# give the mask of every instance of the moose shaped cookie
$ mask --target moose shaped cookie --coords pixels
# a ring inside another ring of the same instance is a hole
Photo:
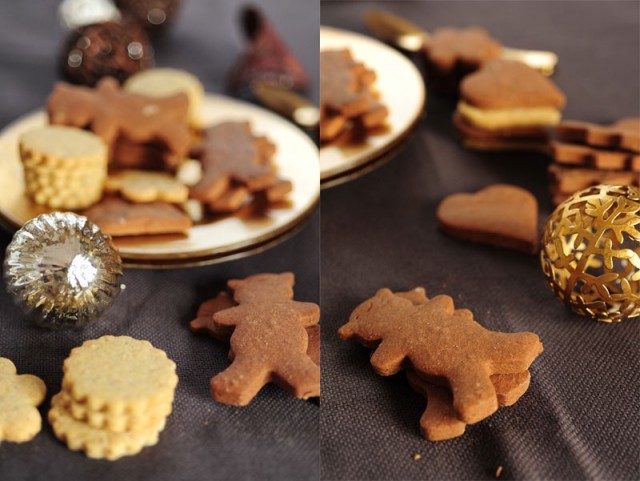
[[[51,124],[88,128],[104,140],[113,155],[115,143],[123,138],[137,144],[145,143],[162,145],[165,149],[164,158],[166,165],[173,167],[188,154],[191,136],[187,122],[189,102],[184,92],[165,98],[155,98],[121,90],[117,81],[109,76],[100,81],[95,89],[58,82],[47,102],[47,110]]]
[[[306,328],[317,324],[319,320],[319,309],[317,304],[293,301],[294,274],[288,273],[277,274],[258,274],[242,280],[230,280],[227,285],[233,292],[233,299],[239,305],[214,313],[213,319],[218,328],[235,326],[230,342],[233,361],[231,366],[210,381],[213,398],[222,403],[243,406],[249,403],[265,384],[274,382],[298,398],[305,399],[320,395],[320,370],[307,353],[309,338]]]
[[[526,371],[542,349],[538,336],[532,333],[501,333],[488,330],[475,321],[471,312],[464,309],[455,309],[451,297],[443,295],[437,296],[422,304],[416,305],[409,299],[398,296],[387,288],[378,290],[375,296],[360,304],[352,313],[347,324],[338,329],[341,339],[355,339],[366,345],[378,344],[371,357],[371,363],[377,373],[386,376],[395,374],[404,368],[411,367],[424,379],[445,380],[453,393],[453,405],[458,418],[468,424],[478,422],[496,411],[498,404],[497,393],[490,376],[497,374],[514,374]]]

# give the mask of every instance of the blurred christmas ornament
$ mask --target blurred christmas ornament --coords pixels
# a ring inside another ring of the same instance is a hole
[[[116,21],[120,19],[120,14],[114,4],[109,0],[64,0],[60,5],[58,9],[58,15],[61,25],[68,30],[73,30],[86,25],[109,21]]]
[[[60,67],[64,77],[72,83],[94,86],[102,77],[111,76],[122,82],[135,73],[153,66],[153,50],[150,45],[145,31],[136,23],[126,20],[122,22],[112,21],[82,26],[71,32],[63,46],[60,61]]]
[[[548,220],[543,231],[541,257],[542,269],[555,295],[569,306],[576,313],[606,322],[617,322],[640,314],[640,188],[629,186],[599,185],[580,191],[559,205]]]
[[[109,236],[101,232],[97,226],[84,217],[71,213],[43,214],[27,222],[15,235],[7,248],[4,266],[4,277],[8,292],[29,318],[39,325],[57,329],[83,326],[96,319],[108,308],[124,286],[120,282],[123,274],[120,257]]]
[[[143,27],[151,33],[158,33],[171,23],[181,3],[181,0],[114,0],[124,17],[131,17]]]
[[[307,74],[299,61],[286,46],[272,25],[257,7],[245,7],[241,13],[241,24],[244,32],[249,42],[248,48],[238,61],[232,70],[229,81],[229,90],[237,93],[247,89],[253,82],[263,82],[286,89],[294,89],[303,90],[307,88],[309,81]]]

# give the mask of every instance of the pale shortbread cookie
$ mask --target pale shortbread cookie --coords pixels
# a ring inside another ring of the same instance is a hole
[[[161,417],[156,426],[148,429],[118,433],[103,429],[97,429],[83,422],[77,420],[62,406],[59,393],[52,398],[51,407],[48,416],[49,421],[57,438],[66,443],[68,448],[75,451],[82,450],[88,457],[111,460],[115,460],[121,457],[136,454],[146,447],[157,443],[160,431],[164,429],[165,419]]]
[[[167,97],[179,93],[185,93],[189,101],[189,111],[188,113],[189,123],[192,128],[199,130],[202,126],[201,108],[204,95],[204,87],[197,77],[183,70],[168,68],[157,68],[142,71],[130,77],[124,84],[124,90],[153,97]]]
[[[172,412],[172,402],[166,402],[160,405],[152,407],[145,413],[134,416],[127,414],[114,415],[108,412],[90,410],[86,404],[77,402],[64,390],[57,394],[59,404],[63,408],[75,419],[97,429],[105,429],[114,432],[122,432],[144,430],[152,429],[156,426]]]
[[[188,186],[193,186],[202,180],[203,174],[202,164],[199,160],[191,159],[186,159],[180,163],[176,170],[176,178],[182,183]]]
[[[126,336],[104,336],[98,339],[86,341],[82,346],[73,349],[64,363],[63,389],[77,402],[85,404],[89,410],[106,412],[112,415],[144,416],[147,411],[172,401],[178,380],[175,363],[168,359],[165,352],[155,348],[147,341],[139,340]]]
[[[81,209],[90,206],[101,198],[107,171],[108,155],[107,146],[101,138],[92,133],[78,128],[62,126],[45,126],[28,131],[21,136],[19,143],[20,154],[24,169],[26,192],[36,203],[58,209]]]
[[[457,106],[457,111],[467,120],[474,125],[487,130],[494,130],[498,129],[522,126],[553,126],[558,124],[561,119],[561,112],[557,109],[549,107],[536,107],[520,108],[498,109],[483,109],[472,106],[464,101],[460,101]]]
[[[0,441],[8,441],[20,443],[28,441],[34,438],[41,428],[41,417],[37,407],[44,400],[46,393],[46,386],[40,378],[29,374],[18,375],[14,364],[6,358],[0,358]]]
[[[179,205],[182,209],[193,222],[201,222],[204,218],[205,213],[203,203],[195,199],[190,199],[185,202]]]
[[[110,192],[119,192],[125,199],[139,203],[156,202],[181,203],[187,201],[189,193],[188,187],[177,180],[172,176],[166,173],[137,170],[124,170],[108,176],[105,183],[105,191]]]
[[[107,146],[101,138],[94,134],[79,128],[53,125],[49,125],[32,129],[24,133],[20,138],[20,153],[29,159],[39,160],[56,165],[56,162],[73,164],[81,162],[94,164],[106,163],[107,155]]]

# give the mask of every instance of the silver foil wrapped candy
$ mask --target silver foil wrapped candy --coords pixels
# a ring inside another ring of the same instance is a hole
[[[39,325],[56,329],[81,327],[98,318],[110,305],[124,287],[121,283],[123,273],[121,259],[109,236],[105,234],[94,224],[84,217],[71,213],[43,214],[27,222],[14,236],[7,249],[4,264],[4,277],[8,292],[29,318]]]

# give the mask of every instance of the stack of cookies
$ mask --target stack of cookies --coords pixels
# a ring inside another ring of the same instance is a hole
[[[254,135],[248,122],[225,122],[203,129],[202,108],[204,89],[197,77],[177,69],[149,69],[129,78],[123,88],[113,77],[102,78],[93,88],[62,83],[57,84],[47,101],[47,113],[51,125],[28,132],[22,136],[20,143],[27,193],[35,203],[56,209],[79,210],[111,236],[186,235],[195,222],[204,221],[207,213],[216,216],[233,214],[240,215],[244,206],[252,213],[280,205],[293,189],[292,182],[278,178],[274,145],[265,137]]]
[[[223,291],[200,306],[196,317],[190,324],[191,330],[208,334],[221,342],[230,343],[229,358],[234,362],[230,367],[212,378],[211,389],[213,398],[222,403],[240,406],[248,404],[266,383],[273,382],[301,400],[320,395],[320,346],[319,309],[316,304],[293,300],[294,275],[290,273],[272,274],[266,273],[228,281],[229,291]]]
[[[190,190],[190,197],[201,202],[209,212],[216,214],[226,214],[235,212],[254,202],[272,204],[282,201],[292,189],[291,182],[278,178],[274,155],[277,147],[264,136],[258,136],[253,133],[249,122],[223,122],[204,130],[202,142],[192,149],[191,155],[200,161],[202,166],[202,178]]]
[[[420,421],[422,436],[431,441],[445,440],[462,435],[467,424],[479,422],[494,413],[499,407],[513,404],[526,392],[530,381],[529,367],[542,350],[542,345],[537,335],[528,332],[514,333],[501,333],[488,330],[476,322],[470,310],[455,308],[451,297],[443,295],[428,300],[424,289],[417,288],[410,291],[394,293],[388,289],[380,289],[375,296],[364,302],[353,311],[348,322],[339,329],[341,339],[354,339],[373,350],[370,361],[375,371],[382,376],[390,376],[406,368],[408,379],[413,388],[428,398],[428,406]]]
[[[349,49],[338,49],[334,50],[322,50],[320,56],[321,114],[320,129],[320,140],[324,143],[354,138],[365,138],[368,133],[374,129],[383,125],[388,115],[388,109],[378,101],[378,94],[375,88],[376,73],[354,59]]]
[[[113,166],[158,169],[174,169],[187,155],[191,141],[191,132],[188,125],[189,97],[183,92],[163,97],[153,97],[123,90],[114,78],[106,77],[99,81],[95,88],[91,88],[60,83],[56,85],[46,104],[50,124],[72,126],[90,130],[103,139],[109,149],[110,162]]]
[[[145,447],[156,443],[160,432],[164,429],[167,416],[171,413],[175,389],[178,381],[174,364],[163,351],[155,348],[148,342],[126,337],[105,336],[98,339],[87,341],[81,346],[73,350],[65,362],[62,391],[53,397],[49,417],[55,435],[67,444],[70,450],[83,450],[88,457],[114,460],[123,456],[136,454]]]
[[[102,197],[103,186],[107,173],[107,145],[96,135],[78,128],[61,126],[45,126],[28,131],[20,137],[19,144],[20,155],[23,163],[26,189],[27,194],[36,203],[57,209],[79,209],[84,208],[98,201]]]
[[[597,184],[640,185],[640,118],[626,118],[606,126],[581,121],[562,121],[556,130],[556,138],[551,144],[550,150],[555,162],[549,166],[550,188],[553,203],[557,205],[576,192]]]
[[[453,117],[454,124],[461,136],[466,147],[482,150],[533,150],[546,148],[549,136],[548,128],[557,125],[561,118],[561,110],[565,104],[565,97],[555,84],[541,73],[522,63],[515,61],[496,59],[486,63],[477,71],[464,78],[460,85],[460,99]]]
[[[438,91],[445,93],[457,93],[460,81],[467,75],[475,71],[488,61],[499,57],[503,51],[501,45],[497,40],[493,39],[487,31],[479,27],[461,28],[446,27],[436,29],[425,41],[424,50],[427,65],[428,79],[431,85]]]

